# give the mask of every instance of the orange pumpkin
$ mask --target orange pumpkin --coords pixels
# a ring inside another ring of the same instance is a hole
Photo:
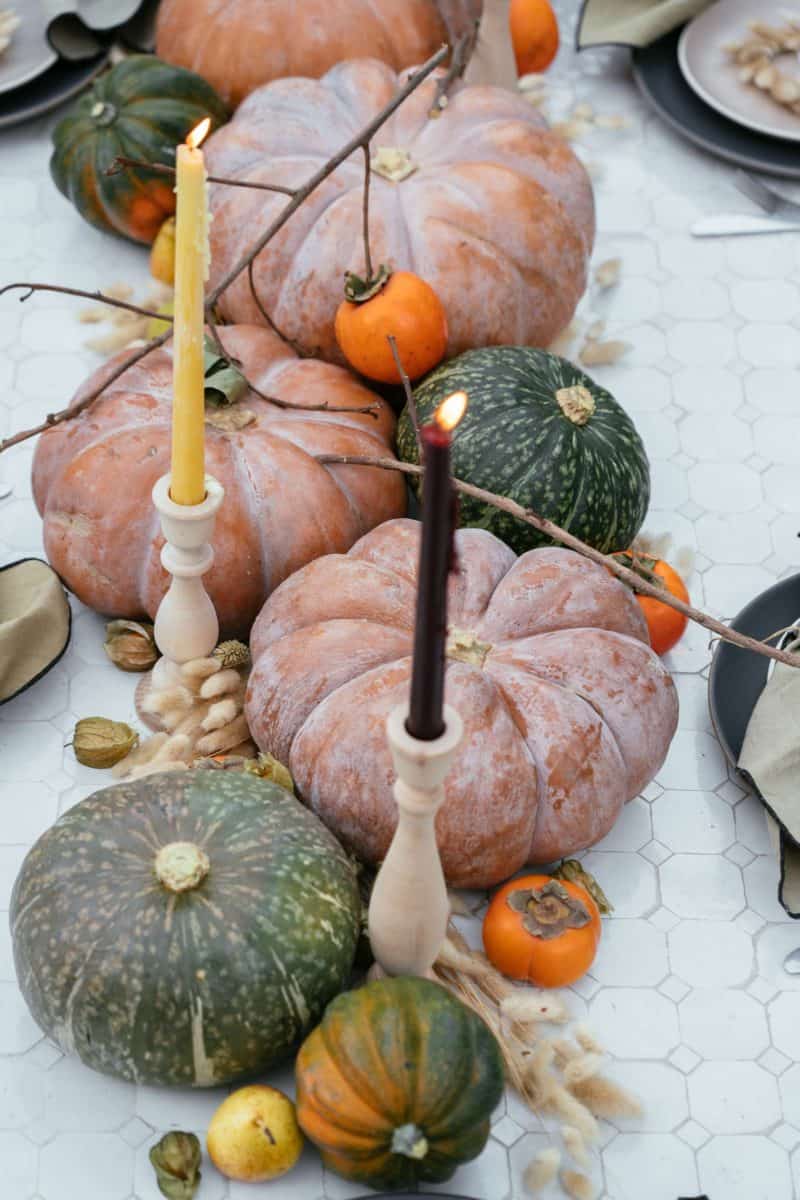
[[[274,334],[263,328],[222,327],[221,339],[260,392],[303,405],[329,404],[346,412],[286,410],[249,392],[228,409],[207,409],[206,468],[223,484],[226,494],[214,534],[215,563],[205,579],[225,636],[245,636],[266,596],[294,570],[322,554],[345,551],[372,526],[405,511],[406,495],[402,476],[358,467],[324,466],[313,460],[318,452],[389,455],[395,422],[388,406],[341,368],[296,357]],[[154,615],[168,582],[159,558],[162,541],[150,495],[153,483],[170,469],[172,353],[167,345],[130,368],[79,416],[42,434],[33,464],[33,490],[43,521],[47,557],[69,588],[88,606],[114,616]],[[92,375],[75,398],[79,400],[119,358]],[[352,411],[373,404],[374,414]]]
[[[410,272],[394,272],[379,290],[364,300],[343,300],[337,312],[335,326],[337,342],[349,364],[365,377],[386,383],[400,383],[401,379],[388,338],[394,336],[399,357],[411,381],[418,379],[438,365],[445,353],[448,335],[446,315],[438,296],[424,280]],[[358,285],[369,287],[358,280],[351,289],[355,295]]]
[[[512,979],[529,982],[541,987],[558,987],[570,985],[586,973],[594,960],[601,935],[601,918],[596,903],[585,889],[571,881],[554,879],[546,875],[526,875],[509,882],[496,893],[489,906],[483,924],[483,941],[487,957],[501,973]]]
[[[301,8],[295,0],[161,0],[156,27],[156,53],[165,61],[193,69],[216,87],[229,104],[236,107],[252,90],[276,78],[288,76],[319,77],[344,58],[370,58],[383,60],[396,71],[420,64],[449,40],[451,44],[481,16],[482,0],[400,0],[355,0],[304,0]]]
[[[625,801],[637,795],[660,767],[677,724],[677,701],[672,679],[648,646],[645,621],[633,595],[604,569],[568,550],[546,546],[518,557],[487,530],[463,529],[455,535],[459,571],[450,578],[446,698],[461,714],[466,731],[436,824],[445,875],[454,886],[487,887],[504,880],[526,863],[548,863],[595,843],[611,828]],[[335,834],[367,862],[384,858],[396,824],[392,765],[384,727],[388,714],[409,697],[420,523],[396,519],[367,534],[348,554],[323,557],[300,570],[271,596],[254,626],[250,644],[254,662],[246,702],[247,720],[258,746],[288,766],[300,794]]]
[[[549,0],[511,0],[509,15],[510,30],[519,76],[545,71],[556,57],[560,41],[558,22]]]
[[[646,595],[637,595],[638,601],[646,618],[652,649],[661,656],[674,647],[683,635],[688,624],[688,618],[670,606]],[[682,578],[672,566],[663,560],[638,552],[625,551],[615,555],[625,566],[649,580],[651,573],[670,594],[688,604],[690,600],[688,591]]]
[[[475,347],[498,344],[548,345],[569,322],[584,289],[594,234],[593,194],[588,175],[567,143],[549,130],[541,114],[520,96],[495,87],[459,86],[440,118],[429,119],[437,82],[430,78],[406,100],[373,142],[370,226],[372,260],[396,271],[415,271],[435,290],[448,317],[448,356]],[[248,96],[230,123],[209,139],[206,155],[210,173],[239,180],[297,186],[313,174],[393,97],[402,81],[390,68],[373,60],[342,63],[319,81],[284,78]],[[333,327],[347,273],[365,274],[362,235],[363,157],[357,153],[325,181],[254,261],[253,280],[259,300],[281,330],[306,352],[342,362]],[[212,287],[252,244],[254,230],[266,228],[285,203],[285,197],[260,190],[211,185]],[[219,306],[229,320],[264,324],[245,272],[226,289]]]

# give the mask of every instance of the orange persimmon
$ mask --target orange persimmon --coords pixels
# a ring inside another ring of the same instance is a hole
[[[560,42],[558,22],[549,0],[511,0],[509,22],[512,41],[519,76],[545,71],[556,57]]]
[[[646,619],[652,649],[659,655],[665,654],[680,640],[688,625],[688,618],[673,608],[647,595],[636,595]],[[650,575],[655,575],[664,589],[677,598],[688,604],[690,598],[683,580],[674,568],[665,561],[639,552],[626,551],[613,555],[627,567],[651,582]]]
[[[416,380],[439,364],[445,353],[448,337],[446,314],[437,293],[422,279],[412,272],[398,271],[365,283],[353,276],[347,276],[346,298],[340,305],[335,318],[335,332],[338,344],[348,362],[356,371],[370,379],[396,384],[402,381],[387,337],[393,334],[403,367],[411,380]]]
[[[485,952],[492,963],[505,977],[529,982],[541,987],[567,986],[585,974],[594,960],[601,933],[600,910],[587,891],[577,884],[545,875],[525,875],[504,885],[493,897],[484,920],[483,937]]]

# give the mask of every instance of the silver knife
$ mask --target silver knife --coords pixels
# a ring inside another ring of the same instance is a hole
[[[716,237],[780,233],[800,231],[800,217],[790,220],[772,216],[763,216],[751,214],[739,214],[731,213],[701,218],[692,225],[690,231],[694,237]]]

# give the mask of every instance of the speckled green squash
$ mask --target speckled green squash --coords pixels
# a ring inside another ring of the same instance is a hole
[[[326,1166],[344,1177],[374,1188],[411,1188],[417,1183],[439,1183],[450,1179],[459,1165],[480,1155],[489,1136],[491,1114],[502,1097],[504,1076],[502,1059],[497,1040],[478,1016],[437,983],[418,978],[385,979],[337,997],[328,1007],[322,1022],[304,1042],[296,1062],[298,1120],[305,1134],[320,1148]]]
[[[134,1082],[211,1087],[254,1074],[287,1055],[318,1020],[327,1003],[348,984],[359,931],[361,909],[354,869],[334,838],[290,793],[270,782],[232,772],[196,771],[155,775],[99,791],[67,812],[41,837],[25,859],[13,891],[10,916],[18,983],[36,1021],[65,1051],[76,1053],[87,1066]]]
[[[100,76],[54,129],[50,168],[55,184],[88,222],[102,229],[114,230],[134,240],[152,243],[163,221],[175,211],[174,178],[143,168],[127,168],[111,176],[105,174],[117,156],[175,166],[175,148],[195,125],[208,115],[214,129],[227,120],[227,109],[215,90],[194,72],[169,65],[150,55],[130,56]]]
[[[524,347],[496,347],[469,351],[436,369],[415,389],[420,422],[430,420],[438,404],[451,393],[462,389],[469,395],[469,407],[453,438],[453,471],[457,478],[514,500],[548,518],[603,552],[627,549],[645,519],[650,495],[649,467],[643,444],[630,418],[610,394],[569,361],[543,350]],[[516,518],[462,495],[460,507],[461,525],[486,528],[520,553],[549,542],[548,538]],[[416,442],[407,411],[398,425],[399,456],[407,462],[418,462]]]

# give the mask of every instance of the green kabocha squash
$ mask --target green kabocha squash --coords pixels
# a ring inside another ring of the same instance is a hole
[[[320,1025],[304,1042],[296,1062],[298,1122],[308,1138],[320,1148],[325,1165],[347,1179],[375,1188],[409,1188],[418,1182],[435,1183],[449,1180],[459,1165],[481,1154],[490,1133],[490,1116],[503,1094],[503,1065],[498,1043],[482,1020],[437,983],[413,977],[380,980],[337,997],[328,1007]]]
[[[419,418],[424,424],[448,395],[461,389],[469,395],[469,407],[453,438],[453,472],[457,478],[513,500],[556,523],[603,552],[627,549],[643,523],[650,499],[649,467],[643,444],[630,418],[612,396],[572,363],[546,351],[525,347],[495,347],[469,351],[435,369],[414,391]],[[461,524],[488,529],[519,553],[550,542],[548,538],[516,518],[462,494],[460,501]],[[419,461],[416,441],[407,410],[402,416],[398,431],[399,456],[407,462]]]
[[[175,211],[174,178],[142,167],[128,167],[111,175],[106,174],[118,155],[144,162],[175,166],[175,148],[204,117],[211,117],[213,130],[228,119],[225,105],[213,88],[194,72],[169,65],[150,55],[131,56],[101,75],[54,129],[54,149],[50,165],[55,184],[88,222],[102,229],[113,230],[139,242],[152,243],[163,221]]]
[[[60,1046],[94,1069],[138,1083],[214,1087],[261,1071],[294,1049],[319,1019],[327,1003],[348,984],[360,926],[361,906],[353,867],[331,834],[286,790],[271,782],[232,772],[196,771],[155,775],[101,790],[68,811],[41,837],[25,859],[13,891],[10,918],[18,983],[36,1021]]]

